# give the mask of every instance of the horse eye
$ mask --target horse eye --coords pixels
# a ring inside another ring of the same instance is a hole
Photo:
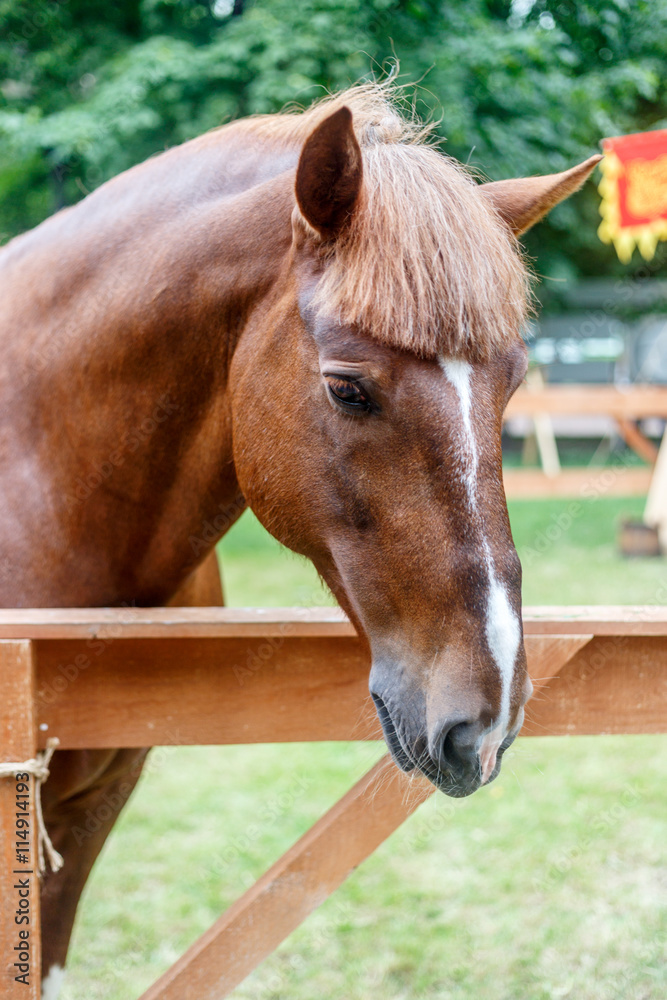
[[[349,410],[369,412],[375,408],[371,400],[354,380],[333,376],[325,376],[329,392],[336,403]]]

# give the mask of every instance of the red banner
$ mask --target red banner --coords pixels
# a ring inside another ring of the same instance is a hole
[[[624,262],[629,263],[636,245],[646,260],[653,258],[658,240],[667,239],[667,130],[657,130],[627,136],[604,139],[603,146],[605,156],[601,164],[603,175],[599,188],[602,199],[600,210],[603,220],[597,232],[604,242],[613,242],[619,257]]]

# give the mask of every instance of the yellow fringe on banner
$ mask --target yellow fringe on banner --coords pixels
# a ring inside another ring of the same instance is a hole
[[[667,174],[667,155],[651,160],[639,160],[624,166],[616,154],[609,150],[600,164],[603,176],[598,188],[601,198],[600,213],[603,219],[598,229],[598,237],[606,244],[613,243],[620,261],[626,264],[630,262],[636,246],[643,258],[648,261],[654,256],[658,241],[667,240],[667,219],[655,218],[652,222],[635,226],[625,226],[621,225],[618,180],[625,170],[632,169],[633,176],[628,178],[629,182],[628,197],[633,199],[637,214],[648,214],[657,207],[651,203],[657,193],[664,193],[664,178]]]

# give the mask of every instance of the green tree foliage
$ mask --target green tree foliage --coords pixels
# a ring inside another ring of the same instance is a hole
[[[73,202],[111,176],[154,153],[239,115],[278,110],[289,102],[307,103],[322,93],[378,73],[397,57],[405,82],[421,82],[413,94],[419,112],[437,116],[448,151],[491,179],[562,169],[595,151],[602,137],[667,125],[667,0],[364,0],[208,0],[118,0],[113,4],[90,0],[0,0],[0,232],[6,238],[36,223],[58,207]],[[610,250],[597,242],[597,197],[591,184],[586,192],[555,210],[546,224],[528,238],[528,250],[537,258],[538,271],[555,276],[606,273],[620,268]]]

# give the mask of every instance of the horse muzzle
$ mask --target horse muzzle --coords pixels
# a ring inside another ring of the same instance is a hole
[[[499,773],[503,755],[516,738],[523,721],[523,708],[511,731],[501,739],[481,720],[470,720],[453,717],[446,720],[428,737],[409,738],[405,726],[401,724],[398,713],[390,711],[384,699],[376,692],[371,691],[387,745],[397,766],[406,773],[416,769],[426,776],[441,792],[452,797],[466,797],[495,779]]]

